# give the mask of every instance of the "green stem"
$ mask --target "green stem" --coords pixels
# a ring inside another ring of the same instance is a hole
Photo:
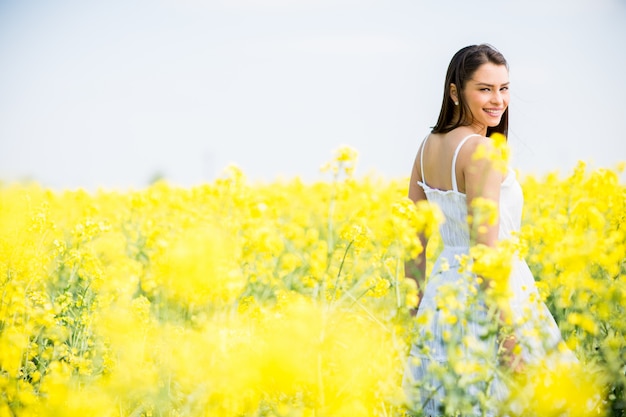
[[[339,284],[339,280],[348,252],[354,241],[350,241],[345,250],[342,259],[336,279],[333,294],[333,296],[331,300],[331,303],[335,301],[337,290],[337,288]]]

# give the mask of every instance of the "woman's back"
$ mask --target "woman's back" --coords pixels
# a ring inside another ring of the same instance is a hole
[[[458,167],[458,157],[465,144],[473,137],[479,137],[479,135],[471,134],[457,139],[458,134],[453,136],[431,135],[424,140],[420,151],[419,160],[421,179],[418,183],[429,201],[437,205],[444,215],[445,222],[439,226],[443,243],[448,248],[468,248],[470,243],[470,236],[467,221],[467,202],[466,195],[459,190],[459,183],[464,184],[463,169]]]
[[[465,129],[456,129],[450,133],[438,134],[431,133],[425,140],[420,151],[421,182],[425,183],[431,188],[445,191],[452,190],[465,193],[465,180],[463,172],[471,159],[471,155],[480,141],[481,136]],[[453,186],[456,181],[457,187]]]
[[[470,242],[470,232],[468,222],[468,196],[465,192],[466,185],[465,178],[465,172],[477,168],[471,165],[474,153],[479,145],[484,143],[485,138],[480,135],[472,134],[463,136],[458,134],[448,136],[431,134],[424,141],[419,151],[419,157],[415,159],[418,166],[418,175],[420,179],[417,183],[423,191],[426,198],[440,208],[445,218],[445,222],[439,227],[444,245],[452,247],[469,246]],[[498,239],[508,239],[520,227],[523,201],[521,188],[515,177],[514,172],[509,169],[502,176],[499,188],[498,199]],[[476,188],[475,184],[471,185]]]

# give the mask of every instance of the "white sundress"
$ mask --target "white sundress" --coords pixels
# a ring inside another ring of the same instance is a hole
[[[423,294],[416,317],[418,328],[417,336],[411,348],[403,383],[410,401],[415,409],[421,409],[425,416],[432,417],[442,415],[440,409],[447,392],[442,386],[441,376],[433,371],[432,365],[444,367],[449,363],[449,352],[444,341],[444,332],[457,331],[477,342],[471,348],[496,362],[497,342],[495,338],[482,338],[484,330],[480,323],[486,312],[479,308],[469,312],[470,318],[465,324],[446,322],[443,310],[437,307],[443,301],[437,296],[454,289],[462,306],[470,281],[460,273],[458,257],[469,253],[470,235],[467,219],[467,206],[466,195],[458,191],[455,170],[457,156],[461,148],[470,137],[479,135],[469,135],[460,142],[454,153],[451,170],[452,190],[444,191],[429,187],[423,172],[423,153],[428,137],[424,140],[421,150],[422,181],[418,181],[429,202],[437,204],[446,219],[439,227],[443,248],[434,264]],[[515,332],[522,349],[521,357],[526,364],[541,360],[562,341],[560,331],[546,305],[540,300],[532,274],[525,261],[516,256],[513,260],[509,281],[511,315],[514,323],[518,323]],[[521,225],[523,202],[522,188],[510,168],[501,185],[499,205],[499,240],[511,239]],[[506,395],[506,389],[496,376],[487,391],[492,397],[502,400]],[[540,326],[540,337],[527,337],[534,331]],[[486,390],[479,384],[470,387],[470,391]],[[565,352],[571,361],[577,361],[572,352]],[[475,408],[470,415],[481,415],[481,410]],[[485,415],[492,415],[488,409]],[[472,305],[463,306],[474,309]],[[429,320],[420,320],[427,316]]]

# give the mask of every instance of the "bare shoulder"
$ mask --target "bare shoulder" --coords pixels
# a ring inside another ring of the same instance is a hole
[[[460,150],[457,160],[457,164],[464,166],[472,165],[473,160],[474,161],[485,159],[480,157],[481,153],[485,156],[491,154],[494,149],[493,141],[487,137],[479,135],[476,135],[469,138]]]
[[[488,149],[493,149],[494,145],[492,139],[481,135],[476,135],[470,137],[465,144],[461,150],[471,154],[481,147],[485,147]]]
[[[459,167],[464,177],[466,186],[470,183],[478,181],[484,185],[488,178],[495,184],[502,183],[503,177],[503,173],[498,169],[497,160],[498,153],[495,145],[492,139],[482,136],[474,136],[467,141],[459,155],[458,161]]]
[[[422,170],[421,163],[424,158],[424,150],[426,142],[435,134],[430,133],[424,137],[421,141],[418,147],[415,157],[413,165],[413,171],[416,175],[416,178],[421,181],[423,180],[421,174]]]

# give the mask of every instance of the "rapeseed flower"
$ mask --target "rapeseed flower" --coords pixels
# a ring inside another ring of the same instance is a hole
[[[433,318],[425,315],[413,320],[408,310],[417,304],[415,282],[404,278],[403,262],[425,251],[428,271],[441,245],[438,229],[442,213],[425,201],[416,205],[406,197],[407,179],[355,178],[356,150],[342,147],[331,162],[333,181],[306,183],[298,179],[251,185],[241,169],[233,165],[216,181],[191,188],[175,187],[162,180],[143,190],[122,192],[50,191],[33,184],[2,185],[0,195],[0,415],[148,415],[401,416],[405,412],[400,387],[406,353],[418,330]],[[588,413],[619,413],[623,398],[626,324],[626,192],[616,169],[591,170],[582,163],[568,176],[525,177],[522,181],[526,199],[523,228],[514,241],[493,249],[477,246],[465,259],[450,259],[444,268],[462,268],[469,278],[437,296],[451,360],[450,366],[431,369],[445,383],[450,409],[469,411],[478,404],[492,405],[479,384],[503,372],[488,360],[496,331],[488,325],[493,313],[489,308],[477,316],[466,315],[465,302],[505,301],[507,266],[513,251],[527,260],[537,281],[540,300],[546,302],[561,329],[564,339],[581,361],[578,369],[555,363],[531,370],[512,387],[534,408],[512,403],[509,410],[555,416],[573,406]],[[485,326],[485,340],[469,339],[455,330],[471,322]],[[475,214],[485,224],[492,224],[496,218],[490,202],[477,200]],[[489,286],[482,292],[474,275],[484,276]],[[424,249],[417,238],[420,233],[430,237],[430,244]],[[527,337],[541,338],[540,332],[529,329]]]

